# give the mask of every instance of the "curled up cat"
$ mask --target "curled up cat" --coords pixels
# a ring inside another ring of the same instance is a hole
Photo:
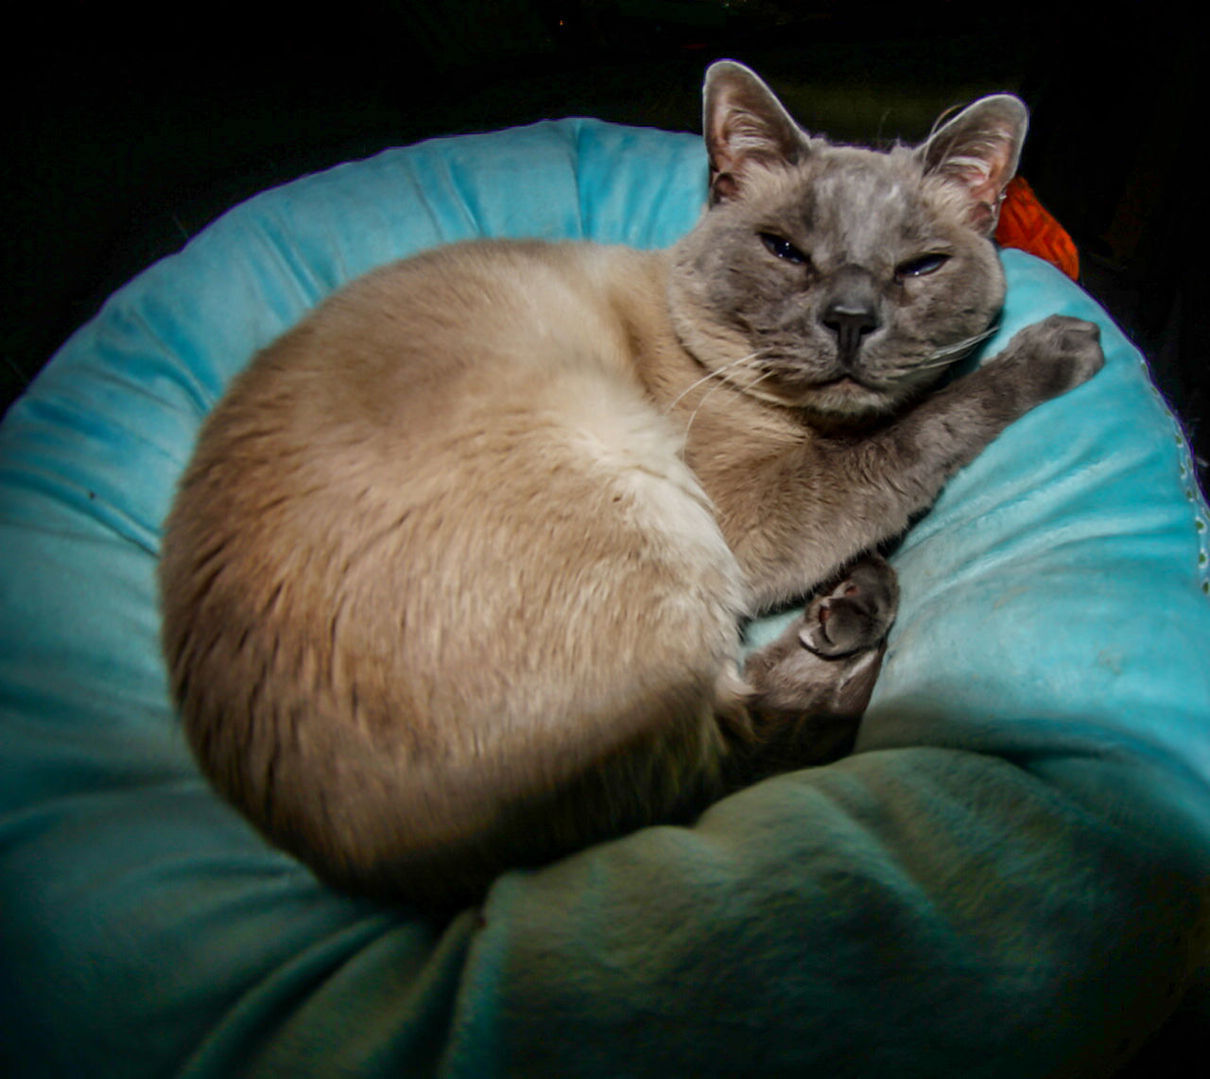
[[[1011,95],[987,96],[941,124],[923,145],[881,152],[832,144],[801,130],[761,79],[727,60],[709,68],[704,91],[710,203],[694,230],[667,252],[521,241],[452,244],[376,270],[335,294],[251,362],[208,418],[166,524],[161,565],[164,650],[189,741],[206,776],[270,839],[340,888],[437,908],[475,900],[503,869],[539,863],[650,822],[687,820],[712,800],[771,771],[823,762],[848,751],[874,682],[898,596],[893,571],[874,551],[930,506],[949,477],[1027,410],[1090,379],[1103,363],[1095,326],[1058,315],[1025,329],[982,367],[939,387],[940,377],[988,336],[1004,299],[1004,278],[990,235],[1027,126],[1026,108]],[[756,613],[814,596],[781,639],[740,663],[740,626]]]

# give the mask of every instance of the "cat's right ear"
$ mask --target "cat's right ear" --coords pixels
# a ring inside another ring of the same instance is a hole
[[[751,70],[737,62],[724,60],[711,65],[705,75],[703,128],[710,162],[710,204],[735,197],[742,190],[745,178],[753,168],[768,168],[798,163],[805,157],[809,140],[767,85]]]

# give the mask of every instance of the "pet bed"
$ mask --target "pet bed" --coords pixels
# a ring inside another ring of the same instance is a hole
[[[155,571],[160,524],[203,417],[248,358],[338,285],[386,260],[475,235],[589,239],[648,248],[672,244],[701,212],[707,166],[697,137],[574,120],[425,143],[302,179],[245,202],[119,291],[63,348],[5,419],[0,437],[0,1071],[7,1075],[554,1075],[963,1075],[1104,1074],[1170,1013],[1204,941],[1210,859],[1210,609],[1207,522],[1183,439],[1136,351],[1093,302],[1057,269],[1020,251],[1004,251],[1010,293],[995,350],[1017,328],[1057,311],[1100,322],[1108,365],[1092,382],[1024,417],[953,481],[896,553],[903,607],[855,755],[835,765],[777,777],[719,803],[692,828],[650,828],[539,870],[502,876],[483,905],[442,924],[326,890],[289,857],[268,847],[199,777],[174,718],[159,652]]]

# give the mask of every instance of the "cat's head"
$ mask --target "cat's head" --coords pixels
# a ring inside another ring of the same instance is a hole
[[[742,65],[722,60],[708,70],[705,87],[705,135],[710,161],[710,206],[699,225],[675,248],[670,288],[672,315],[685,345],[705,365],[751,394],[837,420],[890,413],[937,380],[946,367],[965,355],[992,323],[1003,301],[1004,277],[991,239],[1005,187],[1014,174],[1028,119],[1025,106],[1009,94],[983,98],[944,123],[918,148],[898,146],[887,152],[832,145],[801,130],[763,81]]]

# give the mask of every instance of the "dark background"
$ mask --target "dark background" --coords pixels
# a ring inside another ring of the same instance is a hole
[[[806,126],[842,139],[920,139],[942,109],[999,88],[1020,92],[1032,109],[1032,128],[1021,171],[1081,247],[1084,282],[1151,358],[1158,382],[1194,437],[1202,461],[1210,456],[1206,250],[1194,241],[1206,185],[1201,178],[1200,33],[1166,19],[1154,4],[1075,14],[1007,5],[798,3],[787,0],[404,0],[287,7],[106,7],[69,0],[34,11],[9,41],[8,129],[16,144],[5,156],[5,297],[0,350],[0,403],[7,405],[73,329],[91,316],[105,296],[154,260],[173,251],[230,205],[270,185],[346,160],[423,138],[578,114],[681,130],[698,130],[701,74],[709,60],[728,55],[756,67]]]

